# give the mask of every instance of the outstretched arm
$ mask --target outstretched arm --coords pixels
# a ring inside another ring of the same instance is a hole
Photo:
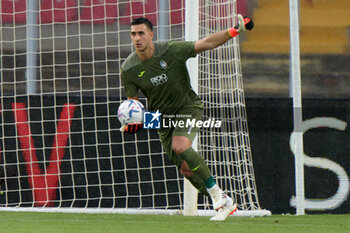
[[[228,33],[227,30],[223,30],[223,31],[218,32],[210,35],[200,40],[195,43],[195,50],[196,54],[209,50],[213,49],[223,44],[233,37],[231,37]]]
[[[195,43],[195,50],[196,54],[200,53],[204,51],[213,49],[223,44],[229,40],[230,39],[236,36],[247,29],[252,30],[254,26],[252,19],[248,17],[243,17],[239,14],[238,17],[239,24],[233,28],[227,29],[229,30],[224,30],[210,35],[200,40]]]

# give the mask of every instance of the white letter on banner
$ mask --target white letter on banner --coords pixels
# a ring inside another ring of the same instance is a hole
[[[306,156],[308,155],[304,154],[304,163],[306,166],[313,167],[330,170],[336,174],[338,178],[339,182],[339,186],[336,194],[331,197],[327,199],[321,200],[315,200],[305,199],[305,208],[312,210],[319,210],[334,209],[338,207],[345,201],[346,201],[348,196],[350,187],[349,178],[346,172],[343,167],[333,161],[326,158],[322,158],[318,157],[317,158]],[[347,123],[338,119],[329,117],[317,117],[302,122],[302,129],[303,133],[311,129],[315,128],[324,127],[333,128],[339,130],[344,131],[347,125]],[[295,157],[295,150],[294,145],[295,135],[296,134],[292,133],[290,139],[290,147]],[[291,196],[290,204],[292,207],[296,207],[296,201],[295,196]]]

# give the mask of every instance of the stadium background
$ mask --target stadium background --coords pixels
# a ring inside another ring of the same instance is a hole
[[[242,1],[238,12],[252,15],[256,23],[256,30],[241,39],[241,51],[247,111],[253,154],[253,159],[261,206],[275,213],[294,212],[293,208],[288,203],[294,191],[294,158],[289,146],[289,140],[292,129],[292,104],[289,95],[289,64],[288,5],[288,1],[261,0],[246,2]],[[320,0],[301,1],[301,48],[302,80],[304,112],[304,120],[319,116],[335,117],[346,122],[349,120],[348,100],[350,71],[348,65],[350,60],[349,49],[348,28],[350,24],[347,17],[342,17],[342,12],[350,7],[348,1],[324,1],[329,5],[323,6]],[[341,165],[349,175],[350,167],[347,152],[349,148],[348,129],[340,132],[332,129],[317,129],[305,135],[305,152],[311,156],[327,157]],[[334,194],[338,186],[337,177],[331,172],[321,169],[306,167],[306,196],[310,198],[326,198]],[[15,87],[11,85],[4,85],[1,96],[10,96],[14,93],[25,94],[25,68],[25,55],[19,53],[11,54],[11,44],[3,50],[3,68],[17,68],[16,78],[19,84]],[[95,49],[99,44],[99,39],[87,37],[84,41],[82,54],[86,61],[96,60],[119,56],[124,59],[130,52],[130,47],[121,48],[120,53]],[[47,51],[53,50],[53,43],[60,52],[53,54],[46,52],[42,57],[43,64],[49,64],[53,59],[65,62],[68,57],[72,63],[79,60],[79,54],[73,52],[67,55],[64,51],[66,44],[55,38],[55,43],[42,41],[41,47]],[[86,100],[92,93],[93,72],[105,72],[106,67],[98,62],[85,63],[84,73],[91,76],[82,81]],[[53,71],[57,77],[76,76],[80,69],[73,66],[68,70],[58,66],[43,70],[43,77],[52,77]],[[116,24],[112,22],[106,28],[97,22],[94,30],[107,34],[108,42],[112,44],[128,40],[128,31],[118,41],[114,35],[108,32],[109,27],[115,30]],[[107,121],[115,125],[116,132],[113,138],[116,142],[122,141],[117,131],[119,126],[116,119],[110,119],[106,111],[102,111],[99,126],[103,127]],[[327,13],[335,11],[342,20],[334,30],[334,24],[322,21]],[[89,139],[92,144],[99,140],[103,140],[104,136],[82,135],[87,142],[85,149],[94,153],[95,147],[89,147]],[[12,109],[12,102],[29,103],[28,98],[4,98],[4,109]],[[15,45],[18,51],[25,49],[25,42],[20,39],[25,37],[25,32],[18,31],[16,37],[20,41]],[[9,83],[14,79],[14,71],[2,71],[1,81]],[[349,200],[329,213],[349,213]],[[49,79],[41,88],[44,93],[53,91],[53,81]],[[59,102],[64,103],[68,100],[79,103],[79,99],[74,99],[74,89],[71,96],[57,97]],[[1,135],[3,148],[5,144],[10,148],[16,146],[16,141],[6,141],[6,135]],[[72,190],[68,189],[62,193],[66,195],[59,198],[67,199],[67,203],[71,202]],[[55,82],[55,91],[65,92],[66,84]],[[115,86],[119,77],[111,75],[108,80],[110,86]],[[29,104],[36,105],[43,104],[42,99],[32,98]],[[0,203],[16,201],[20,195],[12,195],[13,200],[6,200],[0,196]],[[93,185],[96,172],[103,174],[103,171],[97,171],[91,173],[89,180]],[[117,74],[119,67],[109,64],[108,69]],[[96,169],[95,163],[92,158],[86,169]],[[9,111],[5,121],[14,122],[13,116]],[[71,80],[71,88],[76,81],[77,93],[81,84],[76,80]],[[73,125],[73,132],[80,132],[79,123]],[[7,134],[14,134],[15,129],[1,129]],[[85,25],[82,33],[91,31],[91,25]],[[104,193],[108,198],[111,194],[107,184]],[[102,88],[108,85],[97,80],[96,85]],[[63,31],[58,24],[55,29],[59,35]],[[155,154],[159,153],[160,146],[154,144]],[[70,142],[83,140],[80,134]],[[31,195],[23,193],[23,198],[31,200]],[[69,24],[69,30],[72,34],[76,27]],[[71,46],[78,42],[72,35]],[[70,168],[63,163],[62,168],[68,172]],[[61,176],[61,184],[64,190],[65,179]],[[44,101],[51,102],[53,97],[47,96]],[[144,145],[139,145],[140,150],[148,150]],[[131,160],[128,166],[133,167],[136,162]],[[90,206],[101,205],[92,200]],[[4,38],[13,36],[3,32]],[[86,128],[95,126],[86,122]],[[79,156],[79,147],[73,156]],[[102,205],[110,206],[108,199]],[[76,178],[77,184],[84,181],[79,181],[79,174]],[[121,29],[128,29],[126,22]],[[25,174],[25,166],[19,170]],[[100,104],[101,111],[107,107]],[[95,193],[92,186],[90,196]],[[118,98],[117,91],[112,98]],[[168,171],[170,178],[174,171]],[[12,156],[2,152],[2,156]],[[110,181],[106,172],[106,182]],[[78,193],[86,197],[86,192]],[[50,33],[51,27],[44,32]],[[29,187],[28,181],[22,180]],[[146,184],[145,193],[149,192]],[[132,187],[125,188],[132,191]],[[106,158],[110,155],[106,152]],[[32,129],[39,131],[43,129]]]

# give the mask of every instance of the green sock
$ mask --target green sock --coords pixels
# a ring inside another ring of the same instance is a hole
[[[212,176],[210,176],[208,180],[205,181],[206,188],[208,188],[208,189],[213,187],[216,183]]]
[[[204,182],[200,178],[200,177],[195,174],[192,175],[188,177],[186,177],[191,183],[198,191],[199,192],[203,195],[210,197],[209,193],[207,192],[207,188]]]
[[[191,171],[195,173],[203,182],[208,180],[211,177],[211,173],[202,156],[198,153],[191,147],[187,149],[187,150],[180,154],[178,156],[186,162]]]

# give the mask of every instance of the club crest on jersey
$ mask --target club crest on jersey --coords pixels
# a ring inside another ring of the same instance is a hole
[[[163,60],[160,61],[160,66],[164,69],[166,69],[168,67],[167,63]]]

